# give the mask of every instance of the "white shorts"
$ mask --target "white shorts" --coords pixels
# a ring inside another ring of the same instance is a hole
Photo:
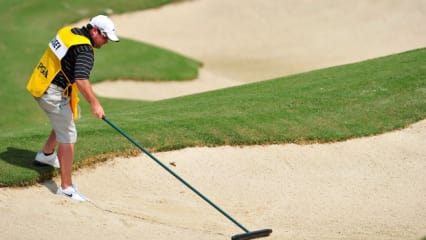
[[[44,95],[38,98],[35,98],[40,106],[46,113],[56,134],[56,138],[57,142],[62,143],[75,143],[77,140],[77,132],[71,109],[69,102],[70,98],[62,95],[63,89],[61,87],[51,84]]]

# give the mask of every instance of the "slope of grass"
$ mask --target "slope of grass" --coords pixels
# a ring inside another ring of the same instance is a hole
[[[145,147],[154,151],[168,150],[191,146],[240,145],[296,142],[300,143],[337,141],[355,137],[366,136],[404,127],[408,124],[426,118],[426,67],[423,60],[426,56],[426,49],[420,49],[408,52],[358,63],[330,68],[201,94],[149,103],[137,101],[102,99],[108,118]],[[0,133],[0,186],[31,184],[56,173],[50,168],[36,168],[31,165],[31,160],[48,134],[48,125],[46,121],[44,125],[30,125],[17,129]],[[101,161],[106,159],[109,153],[131,154],[135,149],[130,143],[105,123],[90,116],[87,105],[83,104],[83,119],[78,122],[79,136],[75,167],[77,168],[91,161]]]

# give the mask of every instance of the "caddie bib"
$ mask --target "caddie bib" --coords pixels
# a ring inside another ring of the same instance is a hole
[[[75,45],[86,44],[92,46],[89,39],[80,35],[72,33],[72,27],[64,27],[58,31],[57,35],[52,39],[48,45],[48,47],[42,56],[39,62],[36,66],[25,88],[35,97],[41,97],[45,92],[57,74],[61,71],[68,81],[68,85],[65,90],[66,92],[71,86],[70,104],[74,120],[78,119],[78,104],[79,100],[78,95],[78,89],[75,82],[73,84],[62,70],[61,61],[71,47]]]

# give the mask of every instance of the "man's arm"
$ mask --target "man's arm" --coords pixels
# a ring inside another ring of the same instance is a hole
[[[76,83],[79,90],[90,105],[91,107],[91,111],[94,116],[98,118],[102,118],[105,114],[105,113],[100,103],[96,97],[94,93],[91,85],[89,80],[85,79],[76,79]]]

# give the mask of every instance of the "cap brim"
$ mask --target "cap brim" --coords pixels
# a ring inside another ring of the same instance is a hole
[[[114,34],[116,33],[106,33],[107,36],[109,40],[116,42],[119,42],[119,38]]]

